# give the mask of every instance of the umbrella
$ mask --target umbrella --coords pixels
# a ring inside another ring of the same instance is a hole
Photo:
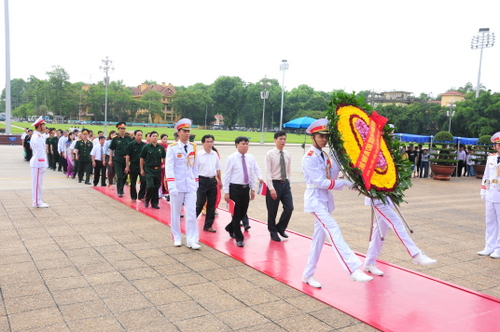
[[[310,116],[304,116],[306,117],[297,118],[290,121],[284,124],[283,125],[284,128],[300,128],[304,129],[308,127],[309,127],[309,125],[315,121],[317,120],[313,118],[308,117]]]

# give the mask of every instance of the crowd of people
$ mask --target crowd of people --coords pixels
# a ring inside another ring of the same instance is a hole
[[[168,145],[168,136],[154,131],[145,134],[140,130],[127,133],[125,123],[119,122],[106,138],[101,131],[95,135],[88,129],[63,131],[46,128],[42,117],[33,124],[35,131],[28,130],[23,138],[26,159],[31,165],[33,207],[44,208],[50,207],[42,198],[42,187],[45,170],[60,171],[86,185],[116,186],[118,197],[124,197],[124,185],[129,182],[130,200],[141,200],[146,208],[160,209],[159,199],[169,200],[173,246],[182,246],[181,217],[186,222],[185,246],[195,250],[201,249],[197,218],[204,212],[203,232],[215,233],[214,222],[217,208],[222,197],[228,204],[232,219],[224,228],[237,247],[244,247],[245,234],[250,228],[247,216],[248,206],[258,192],[266,196],[268,232],[272,241],[280,242],[288,237],[286,231],[294,208],[290,182],[292,157],[285,148],[287,135],[283,130],[274,134],[275,147],[266,153],[264,178],[254,156],[249,153],[249,139],[244,136],[237,137],[234,142],[236,151],[227,158],[223,175],[219,153],[214,146],[215,137],[211,134],[203,135],[201,148],[189,141],[192,120],[182,118],[175,126],[175,142]],[[303,282],[317,288],[322,287],[314,275],[325,238],[330,242],[340,264],[354,281],[367,282],[374,278],[366,273],[378,276],[385,274],[375,264],[384,243],[381,239],[389,228],[394,231],[415,264],[426,265],[437,263],[419,249],[409,236],[390,199],[383,201],[367,197],[366,205],[371,205],[377,222],[373,222],[372,236],[364,265],[344,241],[340,228],[331,215],[335,207],[332,190],[353,189],[353,182],[339,179],[340,167],[332,156],[324,152],[329,137],[328,120],[321,119],[312,123],[306,131],[311,136],[311,147],[302,160],[302,171],[305,179],[304,210],[315,218],[314,229],[308,260],[302,276]],[[480,196],[487,202],[486,221],[486,246],[478,255],[500,258],[500,239],[499,235],[500,215],[498,181],[500,177],[500,132],[491,137],[497,152],[489,156]],[[406,153],[415,166],[420,165],[419,176],[427,177],[428,150],[411,146]],[[467,154],[462,147],[458,153],[463,169],[468,162]],[[280,202],[284,210],[276,223]],[[93,172],[93,183],[89,182]]]
[[[413,144],[410,144],[408,148],[404,150],[403,157],[408,159],[411,163],[411,168],[413,172],[412,176],[415,178],[428,178],[430,174],[429,169],[431,156],[428,149],[419,144],[416,148]],[[475,176],[474,167],[476,156],[474,155],[474,151],[472,147],[466,148],[463,144],[455,154],[457,155],[458,163],[457,167],[452,176],[465,177],[471,177]]]

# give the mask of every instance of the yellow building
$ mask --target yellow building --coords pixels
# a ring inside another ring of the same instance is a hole
[[[381,105],[388,105],[392,104],[399,105],[403,105],[403,106],[411,104],[415,102],[415,98],[412,92],[400,91],[391,91],[387,92],[383,92],[379,93],[372,92],[368,95],[367,102],[374,107]]]
[[[167,123],[174,124],[180,120],[180,116],[174,113],[173,109],[170,105],[171,100],[173,95],[176,91],[174,86],[170,82],[167,86],[163,81],[161,85],[155,84],[149,84],[143,83],[140,85],[131,89],[134,99],[140,100],[144,94],[150,91],[154,91],[158,92],[163,95],[161,101],[163,105],[162,114],[160,115],[155,115],[153,119],[151,119],[153,123]],[[142,110],[143,112],[147,112],[147,110]]]
[[[456,102],[460,102],[465,100],[465,94],[455,91],[448,91],[448,92],[440,94],[441,98],[441,102],[440,103],[442,107],[448,107],[452,104],[455,104]]]

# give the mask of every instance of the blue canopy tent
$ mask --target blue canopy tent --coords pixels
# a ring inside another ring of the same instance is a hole
[[[310,124],[317,120],[306,115],[305,117],[297,118],[290,121],[282,125],[285,128],[305,129],[308,128]]]

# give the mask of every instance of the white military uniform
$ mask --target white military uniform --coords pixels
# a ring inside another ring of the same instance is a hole
[[[489,154],[487,158],[485,170],[484,172],[480,194],[486,202],[486,213],[485,252],[495,252],[496,254],[500,254],[500,183],[499,185],[500,177],[500,164],[498,161],[499,153]]]
[[[339,168],[337,163],[332,163],[328,155],[312,145],[309,151],[303,158],[302,163],[302,169],[307,187],[304,197],[304,211],[313,214],[315,218],[314,231],[307,264],[303,273],[303,279],[306,279],[314,275],[319,257],[324,244],[325,234],[332,245],[333,249],[342,266],[347,273],[351,274],[363,265],[360,260],[349,247],[343,238],[340,228],[330,214],[334,209],[334,199],[331,190],[340,190],[345,186],[349,186],[353,184],[348,181],[338,180]]]
[[[185,144],[179,141],[171,144],[167,150],[166,159],[165,172],[170,194],[171,216],[171,228],[173,240],[177,242],[181,241],[182,235],[180,225],[180,217],[183,204],[186,224],[186,241],[188,245],[198,243],[199,239],[199,231],[197,223],[196,208],[197,191],[199,183],[196,155],[196,145],[189,142]],[[187,153],[183,146],[187,145]]]
[[[378,199],[374,199],[374,205],[378,218],[378,223],[374,221],[372,236],[367,254],[366,253],[365,265],[371,265],[375,264],[377,258],[381,251],[384,241],[381,240],[378,228],[379,224],[382,235],[385,239],[385,236],[389,227],[391,228],[402,243],[412,258],[422,252],[415,244],[407,232],[400,218],[394,211],[392,207],[394,204],[387,196],[386,203]],[[368,197],[365,198],[365,205],[371,206],[371,199]]]
[[[30,146],[32,150],[33,155],[30,161],[32,180],[32,201],[33,207],[37,207],[43,205],[44,203],[42,199],[42,188],[44,175],[45,171],[48,166],[47,156],[46,149],[46,140],[40,132],[34,131],[30,142]],[[35,123],[39,123],[38,119]]]

